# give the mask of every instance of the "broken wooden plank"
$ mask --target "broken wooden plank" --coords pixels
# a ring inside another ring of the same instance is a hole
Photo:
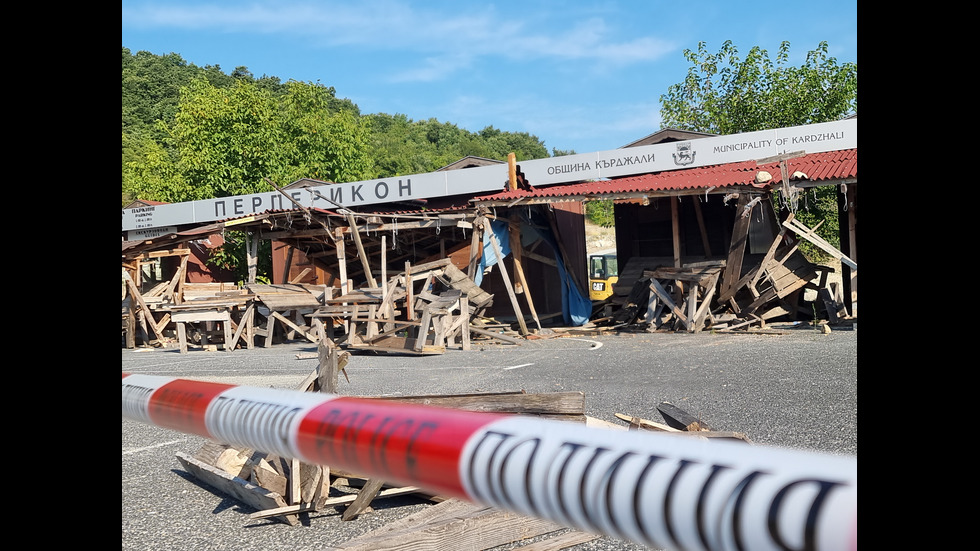
[[[744,433],[732,431],[698,430],[694,431],[682,430],[666,425],[652,421],[631,416],[617,413],[616,417],[630,423],[630,430],[636,429],[663,432],[667,432],[673,435],[688,437],[719,438],[733,439],[752,443]]]
[[[252,483],[263,488],[285,497],[289,482],[284,471],[276,469],[277,456],[276,457],[260,458],[256,464],[252,468],[250,479]]]
[[[283,507],[287,505],[284,499],[281,495],[233,476],[222,470],[201,462],[187,454],[177,451],[177,459],[186,470],[201,482],[237,499],[258,510],[262,510]],[[294,514],[284,514],[273,517],[291,526],[295,526],[299,524],[298,516]]]
[[[750,194],[743,193],[739,195],[736,212],[742,212],[742,214],[736,217],[732,234],[725,270],[722,276],[721,285],[719,293],[719,300],[726,300],[737,292],[735,285],[741,278],[742,266],[746,249],[748,244],[748,236],[751,217],[744,214],[744,209],[749,208],[748,214],[752,213],[749,198]]]
[[[834,247],[828,242],[815,233],[815,229],[810,229],[802,223],[794,218],[789,218],[782,223],[791,229],[799,235],[852,269],[857,270],[857,264],[838,249]]]
[[[470,329],[471,333],[474,333],[513,344],[521,345],[521,343],[519,339],[508,336],[502,333],[486,330],[470,324]]]
[[[292,514],[322,510],[325,507],[348,504],[356,500],[359,494],[351,494],[324,499],[317,502],[307,502],[296,505],[289,505],[282,507],[260,511],[251,514],[249,519],[258,519],[287,514]],[[392,488],[381,490],[374,499],[414,494],[419,493],[421,489],[414,486]]]
[[[290,320],[277,311],[272,311],[269,317],[274,317],[287,326],[292,328],[312,343],[319,343],[319,337],[313,334],[308,331],[309,327],[301,327],[291,320]]]
[[[366,279],[372,287],[376,287],[377,284],[373,276],[366,252],[360,236],[360,231],[358,227],[353,212],[347,211],[347,219],[356,248],[361,262],[364,275]]]
[[[484,218],[484,225],[486,233],[489,237],[492,247],[497,259],[497,265],[509,296],[517,319],[519,324],[521,336],[529,334],[526,324],[507,271],[500,245],[492,229],[490,221]]]
[[[681,430],[667,425],[644,419],[620,413],[616,413],[615,416],[620,419],[629,423],[631,428],[641,428],[658,431],[669,432],[681,432]]]
[[[421,356],[426,355],[436,355],[445,353],[445,347],[425,344],[418,351],[416,348],[416,338],[412,337],[405,337],[389,334],[385,334],[372,338],[371,343],[365,343],[360,339],[356,342],[349,343],[349,348],[363,350],[370,350],[376,352],[384,353],[417,355]]]
[[[518,215],[514,214],[511,219],[509,229],[511,253],[515,272],[518,276],[521,290],[525,297],[529,309],[536,324],[539,331],[542,330],[541,322],[536,311],[525,274],[523,269],[522,254],[522,245],[520,233],[520,220]]]
[[[345,521],[356,519],[361,513],[365,511],[373,500],[378,494],[384,484],[384,480],[373,478],[368,480],[358,493],[355,499],[344,511],[341,518]]]

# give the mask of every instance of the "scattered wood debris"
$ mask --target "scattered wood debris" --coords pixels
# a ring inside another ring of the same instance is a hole
[[[344,551],[365,551],[382,548],[446,547],[484,550],[533,538],[543,538],[524,547],[531,549],[560,549],[598,539],[599,535],[573,529],[551,522],[431,493],[414,486],[393,486],[382,480],[339,470],[208,441],[194,456],[178,452],[177,459],[187,471],[203,483],[256,509],[248,518],[255,520],[272,519],[290,526],[300,525],[300,515],[337,509],[341,521],[351,521],[371,512],[373,500],[409,495],[430,502],[431,506],[336,546]],[[475,411],[531,415],[624,431],[651,430],[692,437],[725,438],[751,443],[743,433],[715,430],[704,420],[668,402],[662,402],[656,407],[665,420],[661,423],[624,414],[615,414],[628,427],[584,415],[584,393],[578,392],[535,393],[519,390],[505,392],[440,395],[374,397],[378,399]],[[349,365],[352,355],[325,337],[318,347],[320,364],[298,387],[307,392],[337,392],[337,375]]]
[[[704,420],[691,414],[675,405],[668,402],[663,402],[656,407],[665,420],[665,424],[620,413],[615,414],[617,418],[629,424],[629,430],[646,430],[664,432],[681,435],[690,436],[732,439],[752,443],[744,433],[731,431],[718,431],[710,428]]]
[[[444,353],[447,347],[458,347],[463,350],[470,350],[474,333],[485,339],[493,339],[510,344],[520,344],[519,340],[482,328],[480,320],[487,307],[492,304],[493,296],[483,290],[447,259],[421,265],[406,266],[406,270],[387,280],[382,288],[364,288],[325,299],[324,304],[311,314],[313,319],[322,321],[327,330],[327,334],[338,346],[384,353],[423,355]],[[416,289],[416,281],[423,281],[420,291]]]
[[[595,322],[597,326],[624,329],[632,325],[642,325],[649,331],[682,331],[691,333],[706,330],[721,332],[766,328],[767,321],[778,319],[813,319],[818,315],[835,324],[852,321],[845,308],[841,285],[827,282],[831,268],[811,264],[799,250],[800,239],[806,239],[855,271],[857,264],[815,234],[815,230],[805,226],[791,213],[782,224],[766,254],[753,266],[745,266],[749,224],[743,219],[737,220],[732,240],[733,245],[727,259],[692,262],[679,266],[666,266],[661,259],[631,258],[620,274],[620,286],[632,283],[630,292],[616,312]],[[804,290],[814,291],[818,298],[812,302],[802,301]]]
[[[170,282],[163,282],[141,295],[124,269],[123,276],[126,286],[122,307],[123,331],[127,348],[135,347],[137,335],[154,346],[178,346],[183,354],[190,348],[235,350],[297,339],[318,343],[324,335],[330,338],[339,346],[376,352],[418,355],[441,354],[452,347],[468,351],[474,343],[520,345],[524,339],[507,324],[499,324],[483,315],[494,299],[448,259],[413,266],[406,263],[406,270],[390,278],[382,278],[382,287],[364,287],[334,296],[335,288],[306,284],[248,284],[241,288],[229,283],[181,283],[185,273],[178,271]]]
[[[207,442],[194,456],[178,452],[177,459],[186,470],[201,482],[256,509],[249,519],[272,519],[291,526],[299,525],[301,514],[339,509],[341,521],[351,521],[372,510],[370,506],[374,500],[397,496],[413,495],[433,503],[432,507],[342,544],[340,549],[359,550],[390,548],[412,542],[458,543],[465,540],[469,549],[485,549],[554,533],[556,543],[566,546],[592,540],[600,536],[572,530],[555,523],[435,495],[413,486],[394,487],[384,481],[330,468],[212,442]],[[522,390],[505,392],[441,395],[382,397],[376,399],[477,411],[530,415],[581,423],[588,421],[584,413],[584,394],[580,392],[531,393]],[[352,355],[325,337],[317,348],[321,364],[298,386],[301,391],[337,393],[337,376],[350,362]]]

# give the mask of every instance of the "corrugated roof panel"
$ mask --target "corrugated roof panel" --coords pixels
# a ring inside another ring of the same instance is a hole
[[[536,188],[532,191],[512,190],[476,197],[473,201],[510,201],[525,198],[549,198],[593,195],[672,191],[745,186],[765,187],[755,183],[756,173],[765,170],[774,177],[769,185],[780,184],[782,180],[779,162],[759,164],[752,160],[733,163],[624,177],[611,180],[604,180]],[[854,149],[810,154],[787,160],[787,168],[790,175],[797,171],[805,173],[810,181],[819,181],[857,178],[856,150]]]

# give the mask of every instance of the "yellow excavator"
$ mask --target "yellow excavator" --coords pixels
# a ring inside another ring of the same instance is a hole
[[[608,299],[613,293],[613,284],[618,281],[618,271],[617,256],[614,254],[594,254],[589,256],[589,267],[590,299],[593,301],[602,301]]]

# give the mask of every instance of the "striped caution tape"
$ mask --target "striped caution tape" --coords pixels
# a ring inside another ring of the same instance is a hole
[[[566,422],[513,415],[485,413],[317,393],[249,387],[165,377],[123,373],[122,409],[124,418],[315,464],[322,464],[543,519],[653,547],[682,550],[852,550],[857,548],[857,458],[656,433],[611,431]]]

